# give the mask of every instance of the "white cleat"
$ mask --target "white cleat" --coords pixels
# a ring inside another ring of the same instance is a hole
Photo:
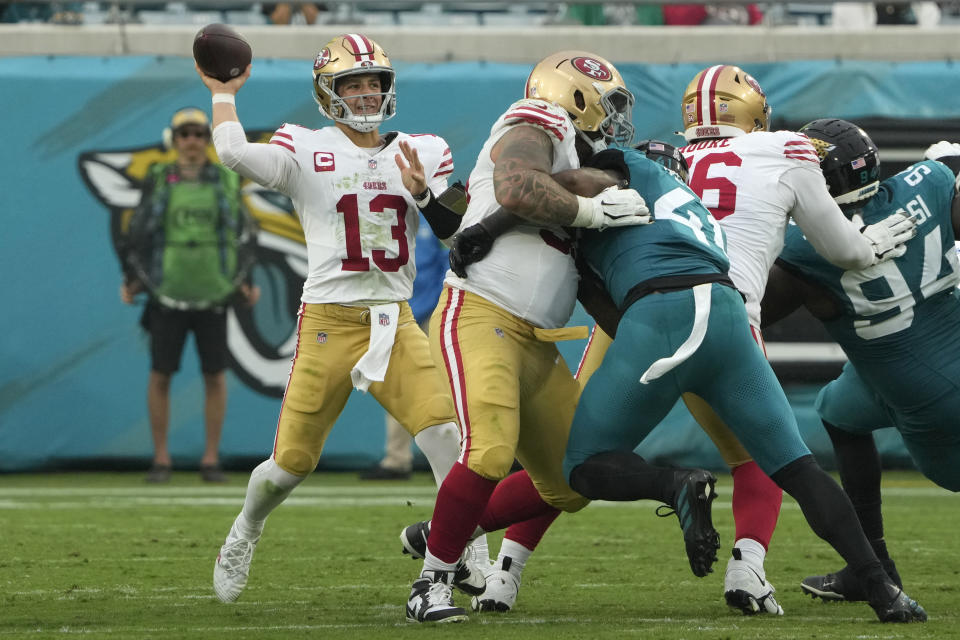
[[[453,581],[453,572],[424,570],[419,578],[413,584],[406,605],[406,617],[409,622],[420,623],[453,623],[462,622],[468,619],[466,611],[454,605],[451,586]]]
[[[492,567],[486,576],[486,588],[482,595],[471,597],[471,607],[473,611],[482,612],[506,612],[512,609],[516,601],[520,584],[520,580],[510,572]]]
[[[251,541],[240,537],[234,533],[236,529],[232,528],[216,559],[213,575],[213,585],[217,598],[224,603],[235,602],[246,586],[253,554],[259,538]]]
[[[739,548],[733,548],[733,557],[729,560],[726,570],[724,581],[725,600],[730,607],[739,610],[746,615],[762,614],[783,615],[784,611],[774,597],[775,587],[765,579],[765,573],[762,566],[758,568],[743,560]]]

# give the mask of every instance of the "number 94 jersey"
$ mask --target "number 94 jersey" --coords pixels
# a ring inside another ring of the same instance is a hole
[[[401,141],[407,141],[417,150],[428,184],[434,193],[442,193],[453,170],[451,153],[444,139],[433,135],[411,135],[393,132],[386,134],[387,144],[376,152],[355,146],[337,127],[326,127],[316,131],[285,123],[269,141],[294,157],[282,163],[282,173],[274,183],[276,188],[290,196],[301,221],[307,246],[308,268],[302,299],[306,303],[358,303],[410,299],[416,270],[413,253],[419,222],[419,212],[413,199],[404,186],[395,159]]]
[[[842,304],[843,310],[840,316],[823,324],[860,371],[866,361],[877,366],[885,362],[925,360],[930,367],[945,357],[953,361],[960,346],[960,304],[956,292],[960,275],[951,220],[951,206],[954,190],[954,174],[944,165],[935,161],[923,161],[882,182],[878,192],[862,210],[864,224],[874,223],[896,212],[918,217],[917,235],[906,243],[907,251],[903,256],[860,270],[842,270],[820,257],[796,226],[790,225],[780,261],[788,268],[828,289]]]

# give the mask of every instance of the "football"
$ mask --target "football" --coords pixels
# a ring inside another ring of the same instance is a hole
[[[196,35],[193,44],[193,55],[196,62],[202,71],[208,75],[224,82],[242,74],[250,63],[252,58],[252,50],[250,46],[242,36],[229,26],[217,23],[213,23],[203,27]]]

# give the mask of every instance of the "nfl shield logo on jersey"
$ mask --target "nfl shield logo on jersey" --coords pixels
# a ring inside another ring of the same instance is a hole
[[[377,167],[377,160],[372,158],[368,160],[368,168],[371,170],[375,170]]]
[[[382,326],[390,326],[390,319],[388,314],[384,313],[379,313],[379,324]]]
[[[327,340],[327,334],[324,332],[318,332],[316,339],[319,344],[324,344]]]

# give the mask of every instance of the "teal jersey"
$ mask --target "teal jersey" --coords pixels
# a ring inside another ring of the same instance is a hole
[[[960,325],[960,303],[956,291],[960,275],[951,220],[951,210],[955,177],[948,167],[936,161],[922,161],[884,181],[878,192],[862,210],[864,224],[872,224],[896,212],[918,217],[917,235],[906,243],[907,251],[903,256],[859,271],[844,271],[819,256],[796,226],[789,227],[780,260],[830,291],[842,303],[843,311],[839,317],[823,324],[865,377],[878,378],[886,364],[902,363],[903,359],[924,358],[933,364],[960,352],[960,339],[955,328]]]
[[[612,228],[602,231],[590,230],[583,233],[578,243],[578,250],[587,263],[604,281],[613,300],[620,308],[631,288],[647,280],[684,275],[726,273],[730,266],[725,250],[725,237],[719,224],[689,187],[678,177],[661,165],[647,158],[644,153],[631,149],[622,151],[630,173],[629,186],[641,194],[654,214],[655,222],[647,225]]]

